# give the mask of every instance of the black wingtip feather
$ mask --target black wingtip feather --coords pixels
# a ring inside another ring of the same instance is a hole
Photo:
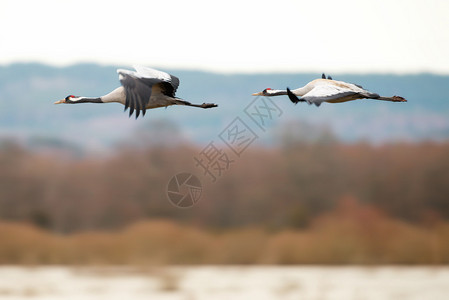
[[[131,75],[119,72],[120,76],[120,81],[125,90],[126,95],[124,111],[127,111],[129,107],[129,117],[131,117],[135,111],[136,115],[136,120],[140,115],[144,116],[146,112],[146,107],[151,97],[151,90],[153,85],[158,83],[153,82],[152,80],[146,81],[145,78],[138,78]],[[169,86],[171,87],[171,91],[173,94],[179,83],[179,79],[174,86]]]
[[[300,102],[300,100],[297,96],[293,94],[289,88],[287,86],[287,94],[290,100],[295,104],[298,104],[296,103]]]
[[[140,108],[139,104],[137,104],[135,115],[135,119],[137,119],[139,116],[141,111]]]
[[[129,98],[128,93],[126,93],[127,95],[126,94],[125,106],[124,111],[126,111],[129,107]]]

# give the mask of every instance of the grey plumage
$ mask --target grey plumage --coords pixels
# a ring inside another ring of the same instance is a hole
[[[104,96],[94,98],[84,97],[78,97],[70,95],[63,99],[55,102],[55,104],[66,103],[106,103],[115,102],[122,103],[125,107],[125,111],[129,109],[129,117],[135,112],[136,120],[142,112],[144,116],[147,109],[151,109],[161,107],[166,107],[174,105],[180,105],[204,108],[208,108],[217,107],[218,105],[211,103],[194,104],[183,100],[175,96],[178,87],[180,82],[177,77],[164,72],[153,69],[140,66],[136,66],[134,71],[118,69],[119,79],[122,86],[117,88]]]
[[[126,97],[125,104],[125,111],[130,107],[129,116],[131,116],[135,110],[136,112],[136,119],[139,115],[141,111],[144,116],[152,94],[153,85],[157,87],[162,94],[168,97],[175,98],[175,94],[180,82],[178,77],[163,72],[152,69],[141,67],[136,67],[137,72],[119,69],[118,72],[120,81],[125,90]]]
[[[383,97],[362,88],[361,86],[346,82],[333,80],[329,75],[326,79],[326,75],[323,73],[320,79],[316,79],[306,84],[305,86],[292,90],[288,88],[285,90],[275,90],[268,88],[258,93],[253,93],[253,96],[271,96],[288,95],[289,99],[295,104],[299,102],[305,102],[319,106],[324,102],[333,103],[338,103],[361,99],[368,99],[398,102],[407,102],[407,100],[399,96],[387,97]]]

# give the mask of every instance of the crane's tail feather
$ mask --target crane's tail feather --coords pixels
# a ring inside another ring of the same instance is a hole
[[[298,98],[295,94],[294,95],[292,91],[291,93],[291,91],[287,86],[287,94],[290,100],[295,104],[297,104],[299,102],[305,102],[305,100]]]

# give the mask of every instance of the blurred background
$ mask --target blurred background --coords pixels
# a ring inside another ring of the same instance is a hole
[[[0,299],[67,297],[90,299],[121,297],[171,299],[251,298],[264,299],[444,299],[449,291],[449,95],[449,4],[444,1],[281,1],[236,2],[175,1],[168,4],[151,1],[0,1],[0,244]],[[206,111],[187,107],[173,107],[150,110],[144,118],[129,118],[120,104],[52,105],[68,95],[101,96],[119,86],[116,68],[130,68],[135,63],[164,70],[182,79],[177,96],[195,103],[214,102],[220,107]],[[339,104],[324,104],[319,108],[301,103],[294,106],[287,97],[257,98],[250,95],[269,87],[275,89],[298,88],[324,73],[386,96],[400,95],[409,101],[402,103],[362,100]],[[200,179],[202,191],[198,201],[190,208],[175,207],[166,195],[170,178],[184,171]],[[213,181],[194,161],[211,143],[228,155],[231,162]],[[254,135],[254,140],[238,156],[223,140],[223,133],[238,117]],[[263,102],[276,110],[262,126],[247,113]]]

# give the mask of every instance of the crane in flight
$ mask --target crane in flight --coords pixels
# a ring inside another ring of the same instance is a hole
[[[252,94],[254,96],[272,96],[287,95],[292,102],[296,104],[299,102],[305,102],[319,106],[324,102],[335,103],[345,102],[360,99],[368,99],[398,102],[407,102],[407,100],[399,96],[386,97],[370,92],[359,85],[354,84],[341,81],[333,80],[330,76],[326,78],[325,74],[323,74],[322,78],[313,80],[302,87],[297,89],[291,90],[287,87],[287,90],[275,90],[268,88],[260,92]]]
[[[68,104],[87,103],[102,103],[117,102],[125,105],[125,112],[129,107],[129,117],[135,112],[136,120],[140,114],[145,115],[147,109],[151,109],[161,107],[165,107],[173,105],[180,105],[204,108],[210,108],[219,106],[211,103],[194,104],[176,97],[175,94],[180,82],[179,78],[164,72],[150,68],[141,66],[136,66],[134,71],[120,69],[116,70],[119,75],[119,80],[122,86],[103,96],[99,97],[82,97],[70,95],[63,99],[55,102],[55,104],[59,104],[64,103]]]

